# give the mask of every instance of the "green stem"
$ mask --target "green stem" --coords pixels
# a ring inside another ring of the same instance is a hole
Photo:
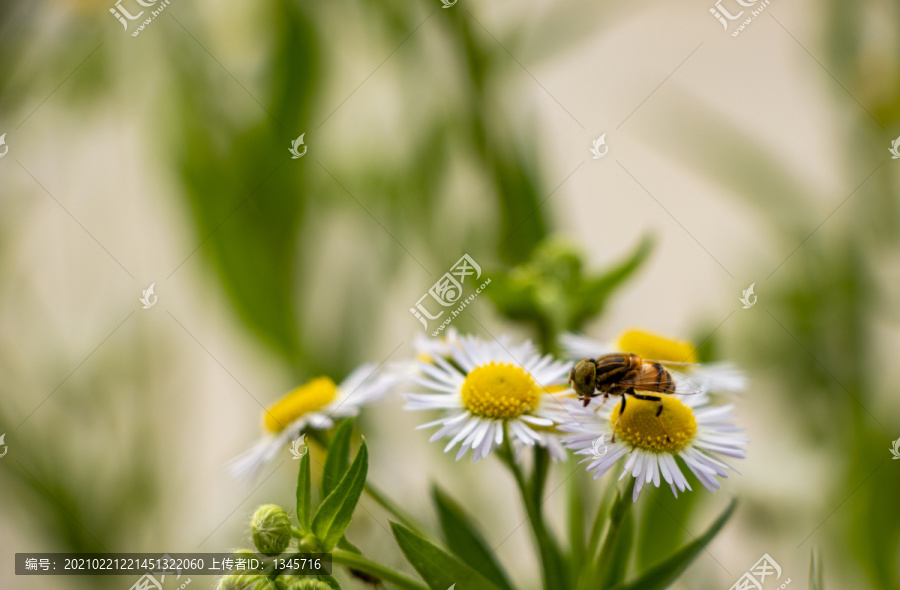
[[[368,559],[356,553],[341,549],[335,548],[332,552],[332,559],[334,563],[358,570],[376,577],[403,589],[414,590],[429,590],[428,586],[410,577]]]
[[[511,448],[509,432],[506,432],[499,455],[512,473],[522,496],[524,505],[541,556],[544,585],[545,590],[566,590],[568,587],[566,583],[567,573],[563,565],[562,557],[558,547],[548,531],[543,519],[541,502],[540,498],[533,493],[535,489],[542,489],[542,482],[538,481],[533,482],[533,487],[529,486],[522,470],[516,462]],[[547,471],[541,470],[544,477]]]

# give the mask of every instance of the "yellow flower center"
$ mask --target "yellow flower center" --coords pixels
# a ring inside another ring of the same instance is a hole
[[[328,377],[318,377],[301,386],[294,389],[268,408],[264,414],[264,428],[270,432],[278,433],[298,418],[307,413],[321,409],[333,401],[337,395],[337,388],[334,382]]]
[[[537,406],[541,395],[541,389],[527,372],[520,367],[505,363],[492,363],[474,369],[467,375],[461,390],[462,401],[465,407],[473,413],[485,417],[510,419],[534,410]]]
[[[625,411],[620,420],[621,403],[617,404],[616,408],[611,414],[611,422],[616,431],[616,435],[633,446],[652,452],[677,452],[690,442],[696,434],[697,427],[694,415],[690,408],[674,397],[661,396],[663,409],[659,417],[665,428],[665,432],[656,417],[660,402],[637,399],[629,395]]]
[[[697,362],[695,348],[690,342],[673,340],[640,330],[630,330],[623,333],[618,339],[617,348],[622,351],[637,355],[645,359],[664,361],[692,363]]]

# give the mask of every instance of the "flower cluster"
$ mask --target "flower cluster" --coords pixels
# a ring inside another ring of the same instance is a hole
[[[746,441],[734,423],[733,406],[712,404],[713,395],[744,390],[745,377],[731,365],[698,363],[693,345],[637,330],[625,332],[612,342],[601,342],[568,333],[560,339],[566,360],[541,353],[531,342],[514,342],[505,336],[489,341],[472,336],[461,336],[451,329],[442,339],[418,338],[415,359],[376,371],[372,365],[363,365],[338,385],[326,377],[318,377],[288,393],[263,413],[266,435],[232,465],[236,475],[254,474],[294,439],[309,430],[331,429],[335,419],[356,415],[360,408],[403,387],[409,410],[434,412],[438,416],[418,428],[436,428],[429,441],[445,440],[444,452],[455,452],[457,461],[470,453],[476,463],[498,449],[515,450],[515,457],[528,447],[542,447],[556,460],[565,459],[569,452],[585,457],[586,467],[596,478],[623,462],[620,479],[630,475],[635,479],[633,501],[648,482],[658,487],[663,479],[675,493],[692,489],[680,466],[684,466],[711,492],[720,487],[718,480],[732,468],[723,458],[744,458]],[[603,394],[581,400],[571,384],[571,370],[578,359],[592,359],[611,353],[634,355],[663,365],[676,381],[693,387],[675,389],[668,393],[641,391],[639,383],[625,393],[612,391],[612,402]]]

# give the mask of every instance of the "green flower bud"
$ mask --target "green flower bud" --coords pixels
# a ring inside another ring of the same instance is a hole
[[[308,579],[301,579],[293,581],[290,585],[287,586],[287,590],[333,590],[333,587],[326,583],[318,580],[306,578]]]
[[[276,555],[282,553],[289,545],[292,538],[290,521],[285,511],[277,505],[270,504],[261,506],[256,511],[251,522],[253,541],[260,553],[267,555]]]
[[[221,578],[218,585],[217,590],[255,590],[258,588],[257,583],[261,580],[265,580],[264,576],[239,574],[237,575],[228,575]]]

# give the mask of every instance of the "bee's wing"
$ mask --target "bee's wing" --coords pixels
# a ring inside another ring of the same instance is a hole
[[[675,380],[676,385],[675,394],[686,395],[705,393],[706,389],[703,382],[673,370],[669,370]],[[623,379],[617,383],[621,386],[628,387],[644,391],[667,394],[674,393],[661,388],[656,376],[643,376],[639,375],[633,378]]]
[[[694,367],[698,365],[698,363],[684,362],[680,362],[664,360],[659,360],[641,359],[646,363],[651,363],[658,364],[669,367],[682,367],[689,368]]]
[[[706,393],[708,386],[707,382],[670,369],[670,372],[676,380],[676,394],[684,395],[701,394]]]

